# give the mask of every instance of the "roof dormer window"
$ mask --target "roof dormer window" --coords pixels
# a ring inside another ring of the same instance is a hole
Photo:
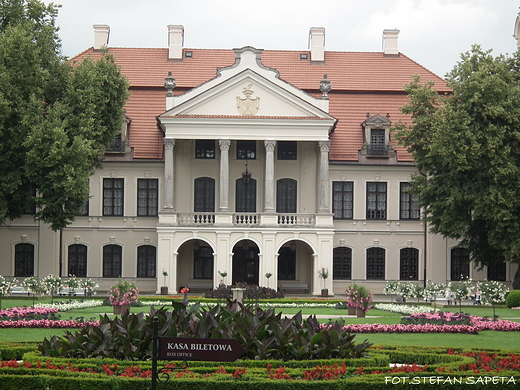
[[[389,129],[391,122],[388,115],[384,117],[380,115],[375,115],[371,117],[367,113],[367,119],[362,124],[364,131],[363,135],[364,143],[360,154],[370,157],[389,157],[395,152],[390,142]]]

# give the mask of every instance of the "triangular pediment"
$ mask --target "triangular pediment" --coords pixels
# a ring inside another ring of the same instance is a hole
[[[236,62],[233,66],[219,70],[215,78],[179,96],[172,97],[173,107],[160,116],[159,120],[165,132],[177,137],[187,136],[181,128],[192,127],[188,135],[196,137],[199,126],[205,126],[206,132],[209,125],[223,125],[224,121],[232,136],[244,133],[243,129],[233,132],[233,127],[251,126],[248,122],[254,122],[256,127],[273,126],[273,121],[279,126],[296,127],[298,122],[304,127],[309,128],[310,124],[304,122],[313,121],[316,133],[311,139],[323,139],[323,134],[328,135],[336,120],[328,114],[328,100],[316,98],[280,79],[278,74],[275,70],[264,67],[259,60],[259,52],[252,48],[245,48],[240,52]]]

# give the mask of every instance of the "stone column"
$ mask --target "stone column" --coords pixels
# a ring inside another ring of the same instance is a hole
[[[265,170],[265,191],[264,208],[264,212],[275,212],[275,194],[274,171],[274,152],[276,141],[272,140],[265,140],[264,143],[266,153]]]
[[[317,198],[318,200],[318,213],[330,213],[329,178],[329,156],[330,140],[325,141],[319,141],[319,157]]]
[[[221,153],[220,160],[220,196],[219,211],[229,211],[229,205],[228,207],[229,199],[229,157],[230,139],[220,139],[219,144]]]
[[[174,153],[175,139],[165,138],[164,141],[164,177],[165,181],[164,186],[164,204],[163,208],[167,210],[174,210]]]

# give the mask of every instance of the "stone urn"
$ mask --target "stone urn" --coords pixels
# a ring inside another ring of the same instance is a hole
[[[129,312],[130,310],[130,305],[114,305],[113,308],[113,314],[117,315],[121,315],[126,312]]]

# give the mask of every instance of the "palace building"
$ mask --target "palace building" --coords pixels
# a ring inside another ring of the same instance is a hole
[[[166,285],[171,293],[188,286],[193,291],[204,291],[223,283],[228,285],[243,282],[295,293],[320,295],[322,288],[340,296],[351,282],[364,284],[375,293],[381,293],[387,280],[447,282],[463,277],[512,281],[517,265],[501,264],[489,269],[475,270],[469,262],[467,251],[457,241],[430,234],[422,220],[416,197],[407,192],[408,182],[415,169],[411,156],[393,138],[392,123],[410,120],[398,110],[409,100],[403,88],[418,73],[422,80],[433,80],[440,93],[449,92],[444,80],[398,50],[398,30],[384,30],[382,52],[342,52],[325,50],[325,28],[310,28],[309,47],[304,50],[264,50],[251,47],[232,49],[191,49],[183,46],[184,28],[178,25],[168,26],[168,48],[120,48],[108,46],[109,26],[94,24],[94,45],[70,61],[101,57],[104,48],[113,55],[131,85],[124,128],[105,155],[104,167],[91,176],[91,198],[82,215],[57,234],[28,214],[0,226],[0,274],[19,278],[52,274],[94,278],[105,291],[120,277],[135,281],[141,291],[157,293]],[[329,278],[319,277],[322,270],[329,273]]]

